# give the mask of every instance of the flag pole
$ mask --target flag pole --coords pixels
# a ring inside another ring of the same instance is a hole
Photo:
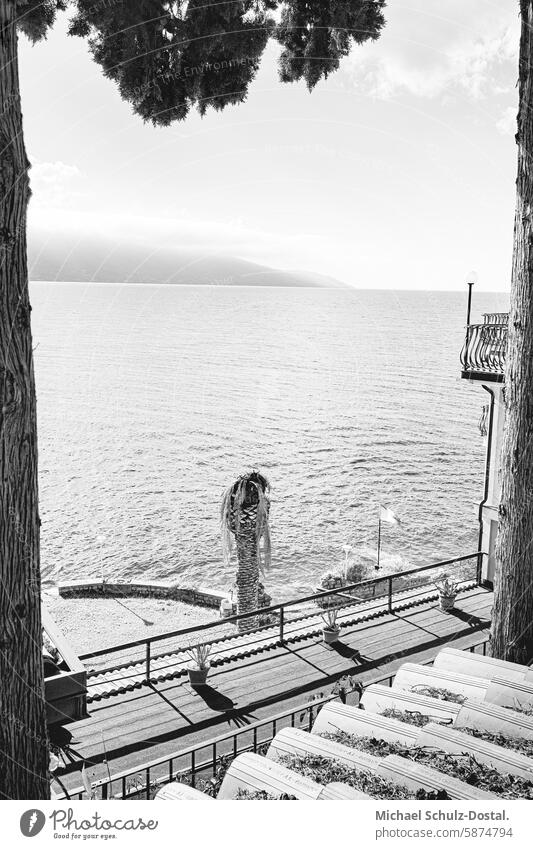
[[[377,556],[377,563],[375,569],[378,570],[380,569],[380,558],[381,536],[381,508],[380,511],[378,521],[378,533]]]

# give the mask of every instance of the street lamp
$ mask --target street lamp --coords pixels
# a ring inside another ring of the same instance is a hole
[[[466,278],[466,282],[468,286],[468,295],[467,318],[467,326],[470,325],[471,308],[472,294],[472,289],[474,285],[478,279],[478,274],[474,271],[470,271]]]

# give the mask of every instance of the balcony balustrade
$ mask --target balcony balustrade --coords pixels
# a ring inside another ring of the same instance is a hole
[[[495,382],[503,382],[507,344],[508,328],[508,313],[485,313],[483,324],[467,324],[466,335],[460,357],[462,368],[462,377],[467,379],[482,380],[489,380]]]

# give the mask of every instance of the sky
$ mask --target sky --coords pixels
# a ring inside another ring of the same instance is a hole
[[[510,281],[516,166],[515,121],[517,102],[518,3],[514,0],[392,0],[386,11],[387,25],[379,41],[354,48],[339,70],[309,94],[304,84],[281,84],[277,76],[277,46],[269,45],[245,103],[203,117],[193,113],[183,122],[162,129],[143,124],[92,60],[86,42],[66,35],[66,17],[62,16],[45,42],[32,46],[21,36],[20,69],[27,150],[33,165],[29,232],[62,233],[81,238],[103,234],[118,241],[141,240],[151,249],[176,245],[205,254],[227,254],[278,268],[323,274],[360,288],[463,290],[468,273],[475,270],[480,290],[507,291]]]

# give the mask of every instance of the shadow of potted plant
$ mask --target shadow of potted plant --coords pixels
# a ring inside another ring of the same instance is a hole
[[[331,608],[321,614],[324,623],[323,632],[323,641],[327,644],[331,644],[337,641],[341,630],[337,624],[338,610],[335,608]]]
[[[211,646],[208,644],[198,645],[186,651],[191,660],[188,670],[189,681],[192,686],[200,686],[205,685],[210,668],[209,657],[211,653]]]
[[[439,605],[442,612],[447,612],[454,608],[459,585],[458,580],[447,572],[441,570],[437,575],[434,583],[439,592]]]

